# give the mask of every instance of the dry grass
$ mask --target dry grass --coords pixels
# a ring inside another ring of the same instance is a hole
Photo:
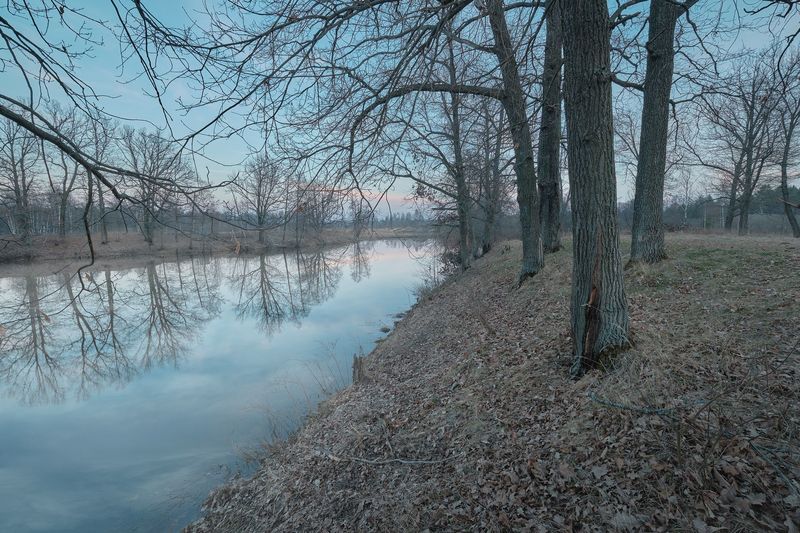
[[[502,246],[464,275],[434,291],[411,311],[366,362],[367,380],[334,396],[291,441],[275,451],[255,477],[226,486],[210,497],[205,519],[189,528],[194,531],[335,530],[548,530],[552,529],[627,530],[795,530],[800,517],[798,449],[798,342],[800,247],[789,240],[669,235],[669,261],[626,272],[635,347],[615,360],[606,371],[593,371],[576,383],[567,379],[571,345],[568,333],[570,256],[564,251],[548,257],[546,270],[517,291],[514,287],[520,251],[518,243]]]

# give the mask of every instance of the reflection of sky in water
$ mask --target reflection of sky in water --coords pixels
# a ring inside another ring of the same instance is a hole
[[[0,351],[0,531],[140,531],[177,529],[196,516],[202,498],[240,464],[236,451],[270,437],[270,424],[289,418],[319,397],[319,381],[327,387],[350,379],[352,354],[370,350],[382,323],[391,324],[391,315],[409,307],[414,300],[409,291],[419,273],[418,264],[399,243],[362,243],[362,256],[355,255],[353,247],[314,254],[246,258],[228,258],[153,265],[111,273],[118,345],[124,356],[97,358],[97,351],[114,354],[108,333],[109,303],[105,272],[93,271],[88,293],[79,293],[79,284],[73,280],[78,312],[72,305],[62,277],[0,279],[0,323],[5,328]],[[30,371],[32,356],[24,356],[32,325],[45,336],[50,361],[40,356],[42,372]],[[81,354],[80,331],[76,317],[85,317],[81,327],[104,339]],[[32,289],[43,300],[38,310],[27,304]],[[178,330],[172,338],[158,337],[171,323]],[[273,318],[265,321],[263,309]]]

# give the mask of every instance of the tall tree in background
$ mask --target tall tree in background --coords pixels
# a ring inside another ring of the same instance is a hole
[[[527,112],[526,97],[519,74],[519,70],[502,0],[488,0],[485,5],[494,40],[494,50],[498,60],[503,84],[503,94],[502,101],[509,123],[510,133],[514,143],[515,163],[515,171],[517,178],[517,194],[520,213],[521,235],[523,246],[523,255],[519,282],[535,275],[543,266],[544,262],[539,215],[539,197],[537,189],[532,138]]]
[[[623,278],[617,226],[616,189],[610,60],[610,34],[608,10],[606,0],[560,0],[564,43],[564,99],[567,123],[568,157],[570,192],[572,198],[573,256],[571,318],[574,358],[571,373],[576,376],[595,363],[603,352],[628,346],[629,320]]]
[[[461,128],[461,101],[462,95],[456,92],[449,92],[449,103],[443,100],[443,105],[448,116],[450,140],[453,152],[453,159],[449,167],[449,172],[452,176],[456,186],[456,207],[459,224],[459,237],[460,265],[462,270],[469,268],[471,261],[471,235],[470,222],[471,200],[466,175],[463,148],[463,134]],[[446,65],[450,82],[455,87],[459,82],[453,45],[452,36],[450,35],[447,42],[448,55]]]
[[[789,193],[789,176],[790,168],[796,168],[795,162],[798,156],[798,150],[794,144],[796,131],[800,120],[800,84],[797,79],[800,72],[800,56],[796,53],[790,56],[789,68],[785,70],[782,79],[780,97],[777,111],[780,121],[781,146],[779,163],[781,176],[780,185],[783,208],[795,239],[800,237],[800,226],[795,215],[796,206],[790,202]]]
[[[711,158],[690,147],[701,164],[710,168],[724,170],[727,177],[723,184],[727,190],[728,207],[725,219],[725,228],[731,231],[735,215],[739,215],[738,232],[742,236],[749,232],[749,215],[752,196],[759,184],[763,183],[766,169],[772,164],[776,146],[776,108],[778,101],[778,82],[772,59],[775,50],[755,56],[737,64],[716,93],[703,97],[702,112],[710,124]],[[719,158],[712,157],[719,153]]]
[[[561,77],[562,47],[561,24],[558,8],[555,4],[556,0],[549,0],[546,9],[546,37],[543,78],[541,119],[538,152],[538,183],[540,202],[540,220],[544,252],[555,252],[561,248],[559,233],[560,229],[561,191],[560,164],[561,120]]]
[[[261,154],[246,162],[242,176],[232,182],[234,210],[245,222],[250,222],[258,231],[258,242],[266,245],[266,231],[270,226],[270,217],[283,202],[285,197],[285,190],[291,177],[287,172],[282,172],[278,164],[265,154]],[[283,220],[282,216],[280,220],[273,221],[272,227],[277,227]]]
[[[57,228],[59,237],[64,238],[67,232],[67,214],[70,204],[70,198],[81,183],[85,170],[78,162],[68,156],[61,150],[51,146],[49,150],[44,150],[42,159],[44,168],[51,193],[56,202],[58,215]],[[82,120],[78,109],[74,107],[65,109],[56,102],[47,106],[47,115],[53,127],[69,138],[71,142],[85,149],[91,149],[89,140],[86,121]]]
[[[30,243],[33,229],[31,219],[31,203],[37,168],[39,164],[41,155],[40,144],[36,138],[21,126],[9,120],[0,119],[0,201],[8,204],[13,224],[13,233],[24,243]]]
[[[120,151],[123,162],[141,178],[131,180],[129,187],[142,210],[137,218],[145,241],[152,246],[157,220],[169,206],[177,208],[177,198],[181,191],[191,188],[195,178],[192,169],[183,157],[179,146],[155,133],[126,127],[122,130]],[[148,178],[150,175],[158,179]]]
[[[671,0],[652,0],[650,4],[646,72],[645,76],[638,164],[636,177],[630,260],[651,263],[659,262],[666,257],[664,246],[663,212],[670,97],[674,67],[675,49],[675,31],[678,18],[699,0],[687,0],[682,3]]]

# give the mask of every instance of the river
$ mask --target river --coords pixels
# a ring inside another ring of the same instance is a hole
[[[174,531],[196,518],[208,492],[237,472],[248,475],[260,446],[293,431],[320,399],[350,383],[353,354],[368,353],[400,313],[414,304],[414,292],[432,245],[419,243],[409,247],[398,241],[376,241],[310,253],[292,253],[251,257],[209,257],[160,262],[142,261],[128,268],[90,270],[77,279],[74,268],[47,274],[0,278],[0,531]]]

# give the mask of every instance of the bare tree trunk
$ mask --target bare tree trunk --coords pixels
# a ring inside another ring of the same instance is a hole
[[[735,169],[730,188],[730,192],[728,202],[728,209],[725,215],[724,225],[725,231],[732,231],[733,221],[735,216],[737,201],[737,195],[740,176],[740,171]]]
[[[143,215],[143,222],[142,227],[144,239],[148,245],[152,246],[153,242],[153,236],[152,217],[149,209],[145,207]]]
[[[745,146],[746,154],[743,172],[742,187],[742,193],[738,199],[739,208],[738,235],[747,235],[749,226],[749,213],[752,194],[752,185],[754,164],[753,160],[751,143]]]
[[[538,155],[540,210],[540,220],[544,253],[555,252],[561,248],[560,237],[560,207],[561,195],[560,172],[561,110],[561,55],[562,41],[559,11],[554,0],[549,0],[546,9],[546,37],[543,80],[543,96]]]
[[[629,318],[624,288],[616,216],[616,192],[610,64],[610,33],[606,0],[560,0],[564,43],[564,100],[566,109],[570,190],[572,197],[573,247],[573,267],[571,317],[574,357],[571,374],[577,376],[597,362],[599,356],[606,351],[628,347]]]
[[[738,228],[738,234],[741,236],[747,235],[749,231],[749,213],[752,195],[748,189],[747,182],[745,185],[745,189],[740,199],[739,219]]]
[[[502,124],[504,120],[504,112],[500,109],[497,124],[497,131],[495,135],[490,135],[492,122],[488,105],[484,105],[483,111],[485,120],[484,125],[484,174],[486,182],[484,189],[484,218],[483,233],[481,239],[481,255],[484,255],[490,251],[496,239],[496,224],[500,201],[499,197],[502,185],[502,174],[500,168],[500,160],[502,152]]]
[[[456,203],[459,228],[459,248],[460,266],[462,271],[468,270],[471,262],[470,229],[470,193],[466,181],[462,147],[460,113],[460,97],[459,93],[451,92],[450,97],[450,133],[454,156],[452,171],[456,187]],[[458,82],[452,41],[448,41],[449,57],[448,68],[450,81],[454,86]]]
[[[101,243],[101,244],[105,244],[109,242],[105,206],[103,193],[101,187],[101,183],[97,179],[96,184],[98,199],[98,204],[100,212]]]
[[[787,173],[785,168],[782,168],[782,172],[781,191],[784,204],[784,210],[792,230],[793,237],[800,238],[800,225],[799,225],[794,212],[794,207],[789,203],[788,184]]]
[[[515,163],[515,172],[517,179],[517,197],[520,213],[521,234],[523,249],[522,267],[519,278],[520,282],[536,274],[543,267],[544,261],[539,218],[539,201],[536,180],[531,132],[528,120],[526,101],[519,74],[514,50],[505,17],[502,0],[490,0],[485,3],[495,43],[495,51],[500,67],[504,89],[503,106],[508,117],[510,130],[514,145]]]
[[[794,119],[789,126],[784,143],[783,153],[780,166],[781,170],[781,193],[784,206],[784,211],[787,217],[794,238],[800,238],[800,228],[794,212],[794,207],[790,204],[788,184],[788,171],[789,157],[791,150],[791,143],[795,125]]]
[[[653,0],[650,4],[649,29],[647,48],[647,58],[641,126],[639,158],[636,176],[630,262],[656,263],[665,258],[663,218],[663,202],[669,120],[669,104],[674,66],[674,37],[677,20],[684,10],[682,5],[666,0]]]
[[[28,244],[32,243],[31,218],[27,198],[27,194],[23,192],[16,201],[14,215],[14,221],[16,228],[16,234],[19,235],[23,243]]]
[[[63,239],[66,235],[66,228],[67,224],[66,220],[67,216],[68,200],[68,194],[66,191],[62,191],[59,195],[58,227],[58,235]]]

